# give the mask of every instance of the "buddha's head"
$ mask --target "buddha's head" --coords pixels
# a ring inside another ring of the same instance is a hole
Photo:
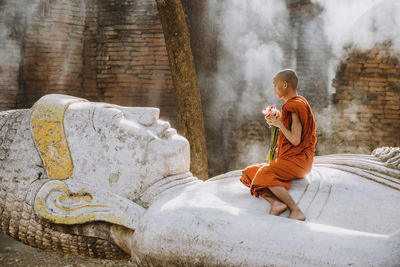
[[[175,129],[170,128],[169,122],[159,120],[159,109],[152,108],[123,107],[110,104],[89,102],[82,99],[60,95],[46,95],[35,104],[31,122],[35,140],[46,166],[48,177],[54,179],[70,179],[71,181],[87,183],[94,187],[104,188],[133,201],[139,200],[149,186],[168,176],[185,173],[189,171],[190,158],[189,145],[186,139],[178,135]],[[48,134],[43,136],[43,126]],[[61,115],[55,119],[57,114]]]
[[[48,95],[43,97],[34,105],[31,119],[31,123],[34,140],[46,168],[47,177],[53,180],[63,180],[69,184],[84,185],[92,190],[105,190],[146,207],[148,203],[148,188],[167,177],[177,175],[185,175],[189,176],[190,158],[189,144],[186,139],[178,135],[175,129],[170,128],[169,123],[159,119],[159,109],[152,108],[123,107],[110,104],[89,102],[83,99],[64,95]]]
[[[103,103],[93,103],[80,98],[56,94],[43,96],[31,109],[5,112],[0,118],[3,126],[0,134],[2,145],[0,156],[0,189],[8,194],[0,200],[0,209],[8,210],[0,220],[3,231],[26,243],[32,242],[19,237],[25,230],[13,232],[15,227],[25,227],[19,221],[22,215],[11,211],[25,209],[30,227],[39,233],[45,229],[51,229],[53,236],[48,243],[43,235],[37,237],[37,243],[31,245],[50,250],[57,250],[60,246],[65,253],[71,247],[71,254],[80,241],[88,250],[80,249],[78,254],[90,255],[89,245],[85,245],[79,240],[68,242],[62,241],[62,236],[74,239],[70,234],[77,230],[76,236],[88,236],[88,244],[109,241],[116,244],[121,248],[112,233],[127,237],[134,232],[142,215],[158,194],[170,187],[170,183],[177,180],[196,180],[189,171],[190,159],[189,143],[165,122],[159,119],[159,108],[131,108]],[[117,252],[104,252],[105,257],[119,257]],[[56,240],[60,237],[58,245],[54,245],[51,240]],[[108,246],[102,245],[114,251],[113,245]],[[103,225],[103,231],[95,230],[101,228],[99,224]],[[122,250],[129,252],[122,244]]]

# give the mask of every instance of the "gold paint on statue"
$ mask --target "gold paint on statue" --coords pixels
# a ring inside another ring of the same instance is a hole
[[[47,175],[50,179],[66,179],[72,175],[73,169],[73,164],[64,130],[64,114],[69,105],[75,102],[87,101],[83,99],[72,98],[70,99],[57,101],[57,96],[50,95],[50,100],[39,100],[33,108],[33,111],[31,117],[31,126],[35,144],[46,167]]]

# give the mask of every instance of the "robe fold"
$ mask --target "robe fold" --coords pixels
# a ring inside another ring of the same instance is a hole
[[[317,141],[316,134],[316,128],[312,110],[305,97],[297,96],[287,101],[282,107],[281,119],[287,129],[291,129],[292,118],[291,113],[293,112],[297,114],[300,120],[302,127],[301,140],[300,144],[296,146],[292,145],[288,139],[280,132],[278,139],[278,150],[276,160],[269,163],[263,163],[250,166],[244,169],[242,173],[241,182],[250,188],[250,193],[256,197],[263,196],[271,196],[272,194],[268,187],[273,186],[281,186],[289,190],[293,180],[297,178],[303,178],[307,173],[311,171],[315,150],[315,145]]]

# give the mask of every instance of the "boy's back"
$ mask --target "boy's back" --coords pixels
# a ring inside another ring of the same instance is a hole
[[[316,127],[312,111],[310,106],[305,98],[301,96],[296,96],[285,103],[282,108],[281,119],[286,127],[290,128],[292,120],[291,113],[295,113],[299,116],[302,127],[301,140],[299,145],[295,146],[294,147],[281,131],[278,140],[278,150],[277,159],[284,159],[292,162],[302,167],[307,174],[311,169],[312,164],[315,151],[315,145],[317,141],[316,134]]]

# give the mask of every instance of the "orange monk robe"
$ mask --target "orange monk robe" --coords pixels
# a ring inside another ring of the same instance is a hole
[[[316,137],[316,129],[313,114],[311,108],[306,99],[300,96],[296,96],[285,103],[282,108],[281,119],[287,129],[291,129],[292,118],[291,113],[294,112],[299,116],[302,127],[301,141],[299,145],[295,146],[291,144],[281,131],[278,138],[278,148],[277,159],[269,163],[264,163],[250,166],[243,170],[241,182],[250,188],[251,194],[257,197],[260,195],[267,196],[272,196],[268,187],[273,186],[281,186],[289,190],[293,180],[296,178],[301,178],[311,171],[315,151]]]

